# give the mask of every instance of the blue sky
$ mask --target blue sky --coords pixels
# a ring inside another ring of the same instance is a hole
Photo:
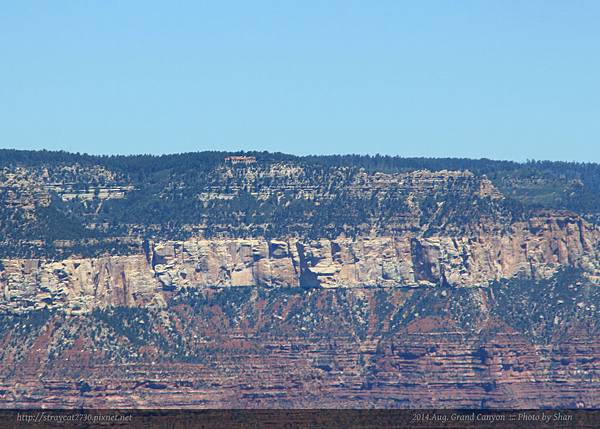
[[[59,149],[92,153],[164,153],[206,150],[268,150],[300,154],[317,153],[381,153],[406,156],[459,156],[504,159],[550,159],[600,161],[600,3],[596,1],[383,1],[309,1],[109,1],[22,1],[4,2],[0,11],[0,148]]]

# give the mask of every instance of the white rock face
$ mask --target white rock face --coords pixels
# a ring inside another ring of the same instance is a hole
[[[483,232],[466,236],[437,236],[425,237],[414,234],[384,237],[303,241],[295,239],[282,240],[238,239],[172,241],[153,243],[148,254],[81,259],[71,258],[57,262],[28,259],[3,260],[3,269],[0,273],[0,309],[18,312],[41,308],[62,308],[76,313],[110,305],[145,306],[163,306],[167,294],[184,287],[199,288],[215,286],[308,287],[323,287],[328,288],[374,286],[382,287],[451,285],[459,287],[487,285],[490,281],[521,275],[532,278],[549,277],[561,266],[580,267],[593,274],[599,264],[595,249],[600,233],[574,215],[552,215],[530,219],[529,223],[515,223],[509,232]]]

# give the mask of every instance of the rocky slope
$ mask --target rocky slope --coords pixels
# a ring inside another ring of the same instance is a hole
[[[0,319],[3,334],[0,344],[0,399],[4,406],[99,407],[443,407],[475,408],[600,407],[600,345],[598,341],[600,297],[599,289],[574,272],[562,272],[545,281],[499,282],[487,288],[427,288],[341,289],[259,288],[191,289],[171,296],[165,309],[115,307],[78,316],[46,311],[34,311],[25,316],[5,316]]]

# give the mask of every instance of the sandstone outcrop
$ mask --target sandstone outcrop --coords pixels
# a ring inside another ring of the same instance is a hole
[[[517,276],[536,279],[548,277],[561,267],[576,267],[592,273],[596,271],[598,231],[570,213],[543,213],[525,223],[515,223],[508,232],[482,230],[480,234],[472,236],[428,236],[407,234],[394,237],[373,237],[308,240],[289,239],[285,240],[237,239],[171,241],[152,243],[145,254],[80,259],[70,258],[56,262],[16,259],[3,260],[3,268],[0,272],[1,308],[10,311],[23,311],[42,308],[66,308],[73,312],[88,311],[96,307],[115,306],[160,306],[166,294],[184,288],[241,286],[325,288],[433,286],[446,284],[458,287],[484,286],[495,280]]]

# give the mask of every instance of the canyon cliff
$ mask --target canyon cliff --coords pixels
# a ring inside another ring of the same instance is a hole
[[[525,222],[513,224],[508,232],[486,231],[470,236],[423,236],[408,234],[395,237],[368,237],[312,240],[218,239],[208,240],[204,239],[150,243],[146,253],[90,258],[71,257],[60,261],[46,261],[39,259],[8,259],[2,261],[3,270],[0,274],[0,286],[3,293],[0,309],[18,311],[46,308],[57,308],[80,312],[113,305],[140,306],[164,306],[165,293],[187,288],[240,286],[324,288],[381,287],[411,287],[445,285],[458,287],[487,286],[490,282],[517,276],[534,279],[549,277],[562,267],[581,268],[591,274],[596,272],[598,231],[575,215],[567,213],[543,213]]]
[[[117,407],[600,407],[599,280],[599,167],[592,165],[366,157],[296,157],[280,154],[227,154],[214,152],[160,157],[97,157],[59,153],[0,151],[0,391],[0,406]]]

